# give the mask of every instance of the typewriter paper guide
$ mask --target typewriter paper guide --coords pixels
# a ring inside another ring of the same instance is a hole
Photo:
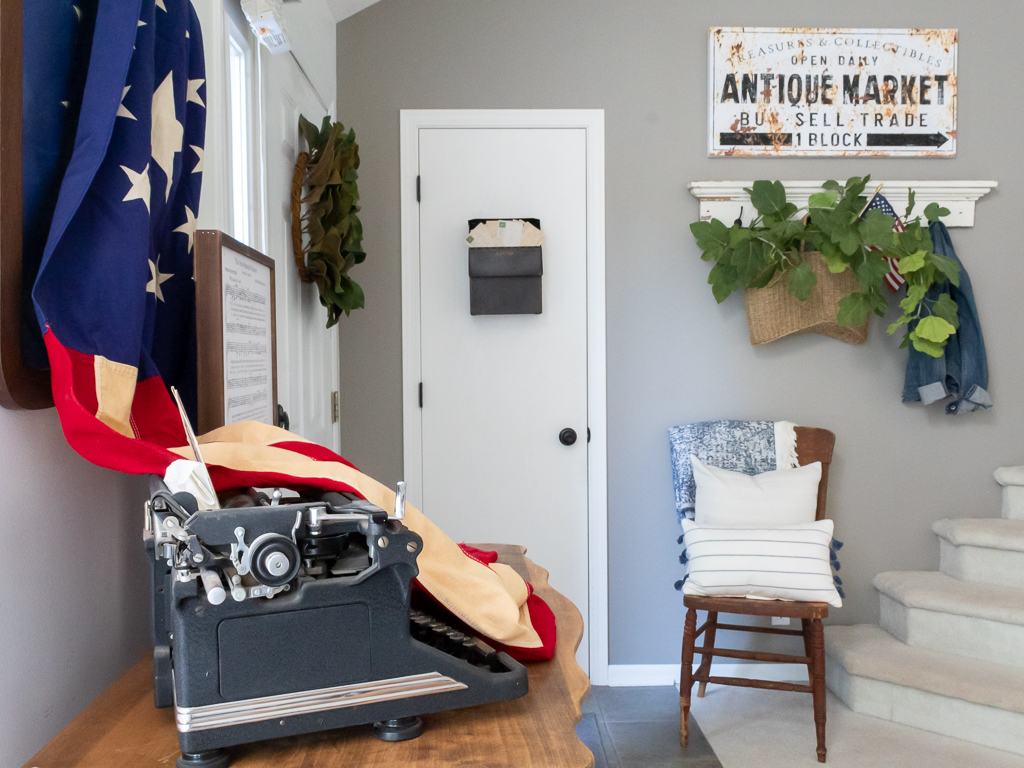
[[[224,245],[221,258],[223,302],[224,394],[224,424],[250,420],[268,424],[274,424],[273,403],[272,308],[271,269]]]

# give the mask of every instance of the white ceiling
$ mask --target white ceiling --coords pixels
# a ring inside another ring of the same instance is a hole
[[[379,1],[380,0],[327,0],[327,4],[333,14],[336,21],[340,21]]]

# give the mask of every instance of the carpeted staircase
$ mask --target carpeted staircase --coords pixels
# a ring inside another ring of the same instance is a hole
[[[873,580],[881,601],[881,625],[830,626],[825,629],[826,685],[854,711],[1024,755],[1024,466],[998,469],[994,477],[1003,487],[1002,518],[941,520],[932,526],[940,542],[940,572],[882,572]]]

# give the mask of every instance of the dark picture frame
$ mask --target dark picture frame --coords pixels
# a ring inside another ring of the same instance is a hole
[[[273,259],[217,230],[197,230],[195,236],[196,320],[198,381],[198,433],[203,434],[226,424],[225,381],[225,329],[223,271],[223,255],[225,248],[270,269],[271,395],[271,423],[276,425],[278,397],[275,263]]]
[[[21,332],[23,304],[22,251],[22,0],[0,0],[0,406],[10,409],[41,409],[53,407],[53,400],[49,371],[29,368],[23,359]]]

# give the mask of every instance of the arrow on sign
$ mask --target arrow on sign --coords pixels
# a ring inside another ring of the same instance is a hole
[[[777,144],[786,145],[792,145],[792,133],[730,133],[724,132],[720,134],[719,143],[723,146],[773,146]]]
[[[940,133],[926,134],[890,134],[868,133],[866,146],[922,146],[941,147],[948,141],[948,137]]]

